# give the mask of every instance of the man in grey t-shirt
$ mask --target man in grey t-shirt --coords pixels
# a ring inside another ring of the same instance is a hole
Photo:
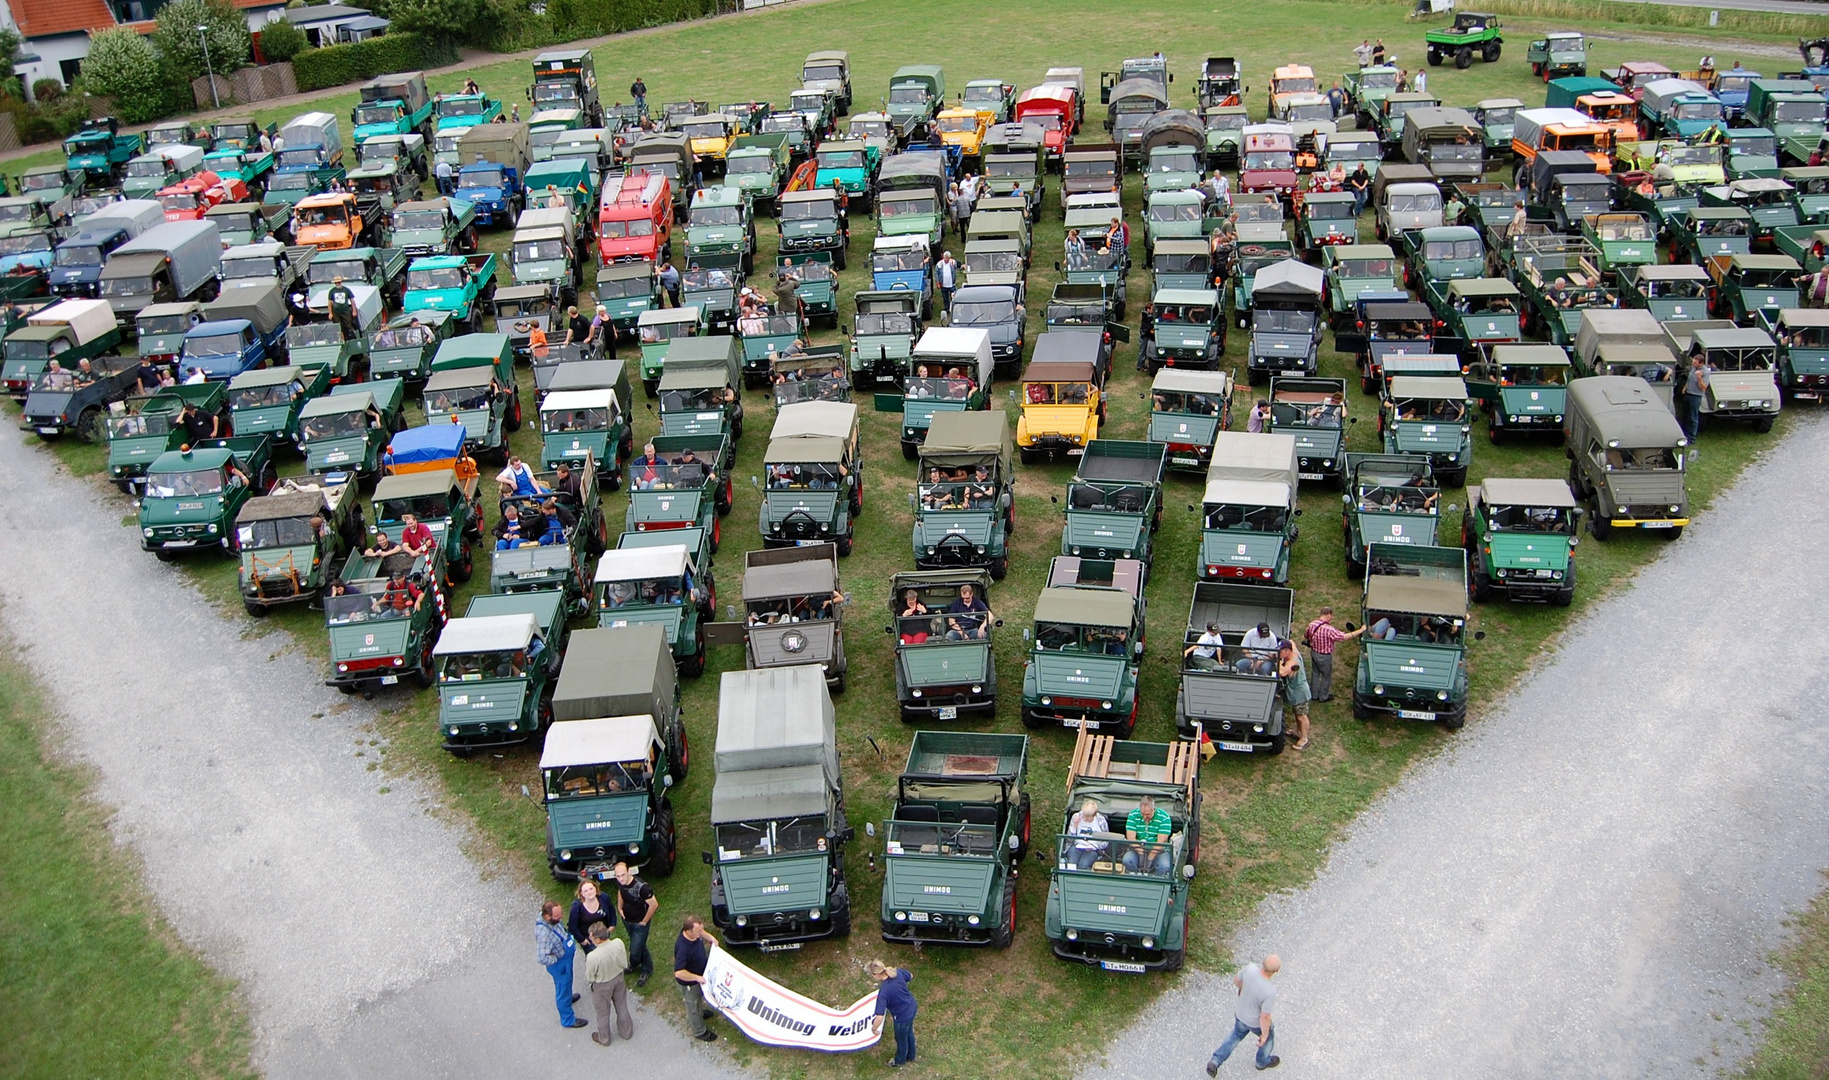
[[[1274,1034],[1271,1011],[1277,994],[1271,980],[1280,969],[1280,959],[1275,953],[1266,956],[1261,964],[1248,964],[1235,975],[1234,981],[1238,996],[1235,1007],[1234,1025],[1231,1033],[1214,1052],[1206,1066],[1208,1076],[1217,1076],[1218,1069],[1247,1035],[1258,1035],[1255,1065],[1260,1070],[1273,1068],[1280,1064],[1280,1058],[1274,1054]]]

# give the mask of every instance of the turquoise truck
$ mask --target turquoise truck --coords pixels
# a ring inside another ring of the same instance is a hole
[[[471,333],[481,329],[483,315],[496,289],[495,271],[497,255],[487,252],[467,255],[436,255],[413,259],[408,268],[404,307],[406,312],[431,311],[447,312]]]
[[[354,142],[359,146],[369,138],[381,135],[399,135],[417,133],[429,140],[433,137],[432,119],[434,103],[427,89],[423,72],[406,72],[377,78],[359,87],[360,100],[350,113]]]

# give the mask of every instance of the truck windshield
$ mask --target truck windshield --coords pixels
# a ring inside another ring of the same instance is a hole
[[[27,174],[21,177],[21,191],[28,192],[61,191],[65,186],[65,180],[61,172],[52,171],[33,174]]]
[[[301,442],[308,442],[314,439],[333,438],[362,434],[367,430],[369,418],[361,408],[329,415],[321,415],[305,420],[301,428]]]
[[[1421,194],[1393,194],[1388,201],[1388,209],[1394,213],[1421,213],[1442,210],[1442,199],[1438,193],[1423,193]]]
[[[1494,107],[1484,110],[1481,116],[1482,122],[1485,126],[1506,125],[1515,124],[1516,107]]]
[[[433,341],[433,332],[426,326],[410,326],[386,329],[377,332],[373,339],[373,347],[377,349],[420,348]]]
[[[685,271],[682,277],[682,284],[687,291],[701,291],[732,288],[734,284],[730,271],[722,268],[695,267]]]
[[[1823,120],[1825,116],[1824,102],[1814,101],[1779,101],[1774,103],[1772,119],[1779,121],[1802,122]]]
[[[150,473],[147,478],[147,492],[154,497],[166,498],[215,495],[224,491],[223,471],[218,469],[165,473]]]
[[[728,135],[725,122],[721,121],[701,121],[683,125],[681,130],[689,139],[698,140],[721,139]]]
[[[639,337],[643,344],[655,344],[681,337],[691,337],[697,333],[697,324],[689,321],[676,321],[639,326]]]
[[[173,430],[173,415],[166,413],[142,414],[115,417],[108,417],[106,421],[107,437],[112,440],[165,435]]]
[[[1332,121],[1334,118],[1331,106],[1325,103],[1305,103],[1288,108],[1286,116],[1288,120],[1309,122],[1322,121]]]
[[[313,179],[309,170],[292,172],[276,173],[271,176],[268,183],[269,191],[308,190],[313,186]]]
[[[1672,110],[1672,115],[1678,119],[1691,120],[1721,120],[1724,116],[1723,107],[1717,102],[1688,102],[1677,104]]]
[[[302,387],[296,382],[279,383],[244,387],[234,390],[230,396],[230,409],[237,410],[268,407],[287,404],[303,393]]]
[[[1208,531],[1239,531],[1269,533],[1282,533],[1288,518],[1288,511],[1285,507],[1208,503],[1203,508],[1203,528]]]
[[[910,216],[932,216],[935,212],[935,204],[933,199],[929,198],[901,199],[885,200],[880,204],[883,217],[888,218]]]
[[[323,160],[323,152],[317,147],[307,146],[283,150],[278,153],[278,163],[283,168],[302,166],[307,167],[315,167],[321,165]]]
[[[822,151],[817,154],[818,169],[861,169],[864,165],[864,155],[862,151],[848,150],[828,152]]]
[[[574,85],[569,82],[539,82],[533,86],[533,99],[536,104],[542,106],[555,106],[577,102],[579,98]]]
[[[758,130],[764,133],[798,133],[804,130],[803,122],[796,114],[776,114],[764,118],[761,122]],[[860,132],[860,125],[853,121],[851,128],[853,134]],[[868,133],[883,135],[887,133],[886,125],[882,125],[883,130]]]
[[[493,397],[493,387],[488,384],[471,386],[455,387],[426,392],[424,396],[424,406],[428,413],[446,413],[465,410],[486,408]]]
[[[240,354],[243,342],[240,333],[187,336],[184,343],[183,352],[186,357],[236,356]]]
[[[1457,422],[1465,418],[1466,412],[1465,401],[1457,399],[1414,398],[1398,400],[1394,403],[1398,421],[1422,421]]]
[[[1152,409],[1157,412],[1190,414],[1208,416],[1218,416],[1220,412],[1219,391],[1212,394],[1180,391],[1159,390],[1152,393]]]
[[[332,284],[339,276],[351,281],[366,281],[368,276],[366,269],[360,260],[330,260],[315,258],[307,266],[306,279],[309,284]]]
[[[941,117],[936,124],[938,130],[944,133],[962,133],[975,131],[978,124],[977,116]]]
[[[1035,634],[1036,648],[1049,651],[1072,651],[1121,656],[1128,655],[1128,628],[1090,626],[1068,623],[1038,623]]]
[[[479,116],[484,112],[485,104],[484,99],[473,97],[460,97],[456,98],[445,98],[438,107],[439,116],[456,117]]]
[[[632,278],[614,279],[606,275],[598,279],[596,291],[599,298],[640,298],[652,295],[653,289],[651,280],[646,278]]]
[[[1245,157],[1244,169],[1250,171],[1289,170],[1293,168],[1293,153],[1286,151],[1251,152]]]
[[[1198,222],[1202,220],[1202,207],[1198,201],[1172,201],[1152,200],[1147,210],[1149,220],[1159,222]]]
[[[599,223],[599,236],[604,239],[615,239],[653,235],[653,226],[652,219],[644,218],[622,221],[606,220]]]
[[[163,208],[168,211],[189,211],[197,209],[199,205],[199,198],[195,193],[183,192],[185,193],[161,194],[158,198]]]
[[[1368,71],[1361,72],[1359,79],[1359,85],[1361,89],[1396,89],[1397,72],[1392,71]]]
[[[149,295],[155,290],[150,276],[137,276],[105,277],[101,280],[100,291],[103,296],[114,296],[127,297]],[[8,341],[8,349],[12,348],[12,342]]]
[[[1253,311],[1252,324],[1255,331],[1265,333],[1304,334],[1313,333],[1317,324],[1317,314],[1313,311],[1260,308]]]
[[[701,205],[693,209],[691,215],[691,224],[695,226],[726,226],[742,224],[741,209],[735,205]]]
[[[1355,142],[1348,141],[1330,145],[1326,148],[1328,161],[1370,161],[1383,159],[1379,144],[1373,141]]]
[[[1207,273],[1210,268],[1210,256],[1203,252],[1182,254],[1161,252],[1159,248],[1152,269],[1159,273]]]
[[[989,177],[1006,178],[1033,178],[1037,173],[1032,159],[1022,161],[988,161],[984,167],[984,174]]]
[[[287,518],[276,520],[267,520],[237,525],[237,543],[241,550],[258,550],[282,547],[307,546],[315,544],[315,531],[307,518]]]
[[[727,163],[727,175],[763,175],[771,173],[773,169],[772,158],[765,155],[748,154],[750,155],[733,156]]]
[[[646,760],[628,762],[576,765],[544,771],[546,794],[549,799],[585,798],[648,790],[650,774]]]
[[[177,314],[142,317],[136,320],[137,332],[142,336],[187,332],[195,323],[195,318],[189,314]]]
[[[836,214],[830,200],[786,201],[780,206],[780,220],[785,221],[820,220],[835,220]]]
[[[52,250],[49,235],[41,233],[30,233],[0,238],[0,254],[9,255]]]
[[[803,68],[803,82],[829,81],[841,82],[845,76],[843,67],[836,65],[808,65]]]
[[[1001,86],[968,86],[964,93],[962,100],[966,102],[978,102],[999,105],[1003,102],[1003,92]]]
[[[927,100],[927,91],[922,86],[908,85],[903,85],[891,88],[888,97],[888,102],[896,104],[924,104]]]
[[[608,408],[583,408],[579,409],[558,409],[542,412],[541,417],[542,432],[548,434],[582,431],[587,432],[607,431],[611,423],[611,414]]]
[[[477,168],[473,166],[464,169],[460,176],[459,189],[501,188],[505,182],[503,170],[491,168]]]
[[[925,271],[928,265],[928,253],[923,249],[917,248],[898,251],[884,251],[873,253],[872,264],[873,273],[893,273],[905,271]]]
[[[126,175],[136,177],[164,177],[172,170],[163,159],[130,161],[126,168]]]
[[[1090,399],[1090,384],[1076,382],[1062,383],[1040,382],[1028,382],[1023,385],[1023,402],[1030,405],[1086,405]]]
[[[1468,260],[1482,258],[1484,254],[1482,242],[1476,239],[1463,239],[1448,241],[1429,241],[1424,246],[1424,259],[1429,260]]]
[[[344,338],[340,325],[333,322],[323,323],[293,324],[286,330],[286,340],[289,347],[301,347],[343,344]]]
[[[546,261],[557,261],[565,259],[566,249],[562,239],[554,238],[545,240],[521,241],[514,243],[513,262],[518,263],[528,263]]]
[[[890,313],[858,313],[855,320],[855,332],[857,336],[876,335],[912,335],[914,331],[914,320],[912,315],[899,312]]]
[[[442,231],[446,221],[446,216],[444,210],[417,210],[397,212],[394,216],[394,228],[399,231]]]
[[[1393,260],[1379,258],[1359,260],[1342,260],[1334,267],[1336,276],[1347,279],[1374,279],[1391,280],[1392,274]]]
[[[1737,135],[1732,138],[1730,145],[1731,152],[1736,155],[1755,155],[1772,156],[1776,154],[1776,138],[1772,136],[1747,136]]]
[[[1150,160],[1150,171],[1157,173],[1184,172],[1199,172],[1199,167],[1195,152],[1190,148],[1176,148],[1168,151],[1159,150],[1152,152]]]
[[[646,578],[609,582],[602,590],[601,606],[606,609],[652,606],[682,606],[691,586],[683,587],[679,577]],[[640,473],[642,464],[637,460],[635,467]]]
[[[956,302],[950,311],[953,324],[961,326],[990,326],[1009,321],[1014,318],[1014,305],[1008,301],[991,301],[989,302]]]
[[[389,105],[372,105],[358,108],[355,119],[358,126],[362,126],[374,124],[392,124],[399,118],[399,111],[397,107]]]
[[[464,284],[464,273],[459,266],[409,270],[407,287],[411,291],[453,289],[461,289]]]
[[[1307,200],[1304,205],[1307,217],[1311,220],[1348,220],[1354,218],[1352,201],[1337,201]]]
[[[276,277],[276,269],[272,258],[254,258],[223,261],[221,265],[221,274],[224,279],[255,279]]]
[[[766,485],[769,490],[837,490],[844,471],[842,466],[837,463],[765,463]]]
[[[720,861],[728,862],[757,857],[822,852],[827,849],[827,824],[825,815],[808,815],[773,821],[717,825],[716,830]]]
[[[1428,153],[1431,160],[1444,162],[1465,161],[1477,162],[1483,159],[1484,149],[1481,145],[1468,141],[1430,143]]]
[[[1021,255],[1016,252],[968,252],[966,256],[966,268],[968,272],[1020,272],[1022,268]]]

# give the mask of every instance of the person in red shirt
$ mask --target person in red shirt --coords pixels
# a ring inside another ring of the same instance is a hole
[[[1364,627],[1349,631],[1343,631],[1333,626],[1333,611],[1331,607],[1322,607],[1317,618],[1308,625],[1304,636],[1311,655],[1310,687],[1311,697],[1316,701],[1332,701],[1332,687],[1334,652],[1340,642],[1360,637],[1364,632]]]
[[[419,587],[408,580],[404,569],[398,569],[393,572],[381,596],[377,598],[375,609],[380,612],[397,616],[403,616],[423,605],[424,593]]]
[[[409,513],[401,515],[404,525],[400,540],[401,548],[416,557],[424,556],[431,551],[436,542],[435,536],[427,526],[419,522],[415,515]]]

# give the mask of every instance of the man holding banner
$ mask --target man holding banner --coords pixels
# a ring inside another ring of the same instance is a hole
[[[887,967],[879,960],[871,960],[865,970],[878,984],[874,1016],[872,1020],[872,1030],[880,1036],[885,1014],[894,1022],[896,1052],[889,1066],[898,1067],[914,1062],[916,1054],[914,1023],[918,1006],[909,987],[913,975],[905,969]]]
[[[702,919],[696,915],[687,915],[675,946],[675,976],[694,1039],[707,1042],[714,1041],[719,1037],[704,1022],[714,1014],[705,999],[706,969],[711,949],[719,943],[710,933],[704,930]]]

